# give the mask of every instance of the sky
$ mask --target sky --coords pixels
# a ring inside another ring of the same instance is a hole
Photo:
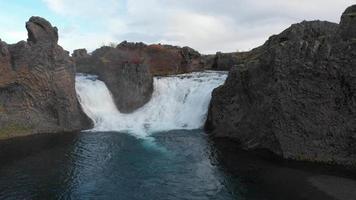
[[[8,43],[13,43],[27,39],[27,32],[25,28],[25,23],[32,16],[42,16],[51,22],[53,26],[57,26],[59,30],[59,44],[68,51],[80,48],[85,48],[91,51],[103,45],[111,43],[119,43],[125,40],[133,42],[160,43],[191,47],[205,54],[214,53],[218,51],[228,52],[249,50],[262,44],[273,34],[278,34],[292,24],[307,20],[325,20],[338,23],[342,13],[349,5],[356,4],[356,0],[0,0],[0,39]]]

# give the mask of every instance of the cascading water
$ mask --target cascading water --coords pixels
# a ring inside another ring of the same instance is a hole
[[[125,131],[139,137],[144,137],[149,135],[150,133],[164,131],[180,129],[197,129],[202,127],[206,119],[209,103],[211,99],[211,93],[213,89],[224,83],[227,76],[227,72],[205,71],[166,77],[154,77],[154,91],[151,100],[144,106],[132,113],[128,114],[119,113],[115,105],[110,92],[104,83],[94,76],[86,75],[78,75],[76,78],[76,88],[82,107],[85,112],[94,122],[94,127],[93,131]]]

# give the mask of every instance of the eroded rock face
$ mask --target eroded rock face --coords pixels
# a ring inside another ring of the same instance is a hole
[[[85,57],[89,57],[90,55],[88,54],[86,49],[76,49],[78,50],[74,50],[72,56],[73,58],[77,59]]]
[[[147,45],[143,43],[131,43],[124,41],[116,47],[103,47],[96,50],[89,56],[84,49],[75,50],[72,56],[76,63],[78,72],[99,75],[99,79],[104,81],[112,93],[118,109],[122,112],[128,113],[133,111],[142,106],[150,100],[153,90],[153,76],[176,74],[189,72],[203,70],[203,66],[200,59],[200,54],[194,50],[188,47],[181,48],[167,45]]]
[[[245,62],[245,58],[249,55],[250,52],[238,52],[226,53],[218,52],[214,55],[203,55],[202,58],[202,62],[204,66],[205,69],[223,71],[228,71],[235,66],[239,65]]]
[[[58,30],[56,27],[52,27],[52,25],[46,20],[40,17],[31,17],[29,21],[26,24],[26,28],[28,32],[28,40],[26,40],[30,43],[50,43],[57,44],[58,40]]]
[[[74,64],[70,59],[68,52],[64,51],[57,43],[58,39],[57,29],[44,19],[39,17],[31,17],[26,26],[28,33],[28,42],[22,41],[16,44],[10,45],[0,41],[0,138],[5,138],[14,136],[41,133],[66,132],[86,129],[90,128],[92,124],[90,120],[83,112],[78,102],[75,89],[75,72]]]
[[[114,55],[121,58],[122,62],[129,61],[135,63],[140,63],[148,66],[150,73],[155,76],[161,76],[174,74],[185,73],[195,71],[199,71],[204,69],[204,63],[202,63],[200,53],[191,48],[187,47],[180,48],[176,46],[156,44],[151,45],[147,45],[141,42],[139,43],[133,43],[124,41],[115,47],[110,47],[106,46],[98,49],[95,52],[109,51],[117,55]],[[85,49],[78,49],[73,52],[73,57],[80,62],[79,58],[87,54]],[[80,65],[78,68],[79,72],[87,71],[91,71],[90,66]]]
[[[345,10],[345,11],[342,15],[340,25],[340,30],[342,38],[348,40],[355,40],[356,42],[356,5],[353,5]]]
[[[314,21],[295,24],[280,34],[272,37],[262,46],[253,50],[246,55],[244,63],[233,68],[230,72],[225,84],[214,91],[206,127],[214,137],[227,137],[238,141],[244,149],[266,149],[286,158],[301,160],[328,162],[356,166],[356,43],[351,40],[342,40],[345,36],[342,30],[348,26],[325,22]],[[356,27],[352,25],[354,31]]]
[[[132,52],[128,55],[116,48],[107,47],[103,47],[94,51],[91,56],[83,54],[85,56],[78,56],[78,51],[74,51],[73,57],[77,64],[77,71],[81,73],[93,74],[98,75],[99,79],[105,82],[112,94],[117,107],[121,112],[128,113],[132,112],[149,101],[153,92],[153,77],[149,70],[148,66],[142,62],[136,52]]]

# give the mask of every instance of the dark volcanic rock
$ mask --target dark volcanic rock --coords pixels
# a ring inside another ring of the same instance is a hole
[[[356,5],[354,5],[346,9],[341,18],[340,26],[340,30],[342,38],[345,39],[351,39],[356,40]]]
[[[238,63],[239,65],[237,55],[236,53],[224,53],[218,52],[215,57],[214,60],[214,62],[212,66],[212,69],[223,70],[230,70],[232,67],[237,65]]]
[[[280,34],[272,37],[262,46],[253,50],[246,55],[244,63],[232,69],[224,85],[214,90],[206,127],[214,137],[227,137],[238,141],[244,149],[267,149],[285,158],[336,163],[346,165],[356,165],[356,159],[356,88],[356,42],[351,40],[342,40],[339,34],[345,38],[343,29],[356,30],[355,26],[349,27],[327,22],[314,21],[295,24]]]
[[[86,129],[91,127],[91,122],[83,112],[78,102],[75,89],[75,72],[74,64],[70,59],[68,52],[64,51],[57,43],[58,40],[57,29],[44,19],[37,17],[31,17],[29,21],[25,24],[28,31],[28,42],[22,41],[12,46],[0,41],[0,138],[6,138],[21,135],[40,133],[65,132]]]
[[[201,56],[198,52],[193,49],[189,47],[185,47],[181,48],[176,46],[157,44],[159,45],[146,45],[142,43],[133,43],[123,42],[116,47],[120,50],[121,55],[128,57],[132,54],[140,59],[143,63],[147,65],[152,75],[157,75],[161,76],[175,74],[186,73],[194,71],[199,71],[205,69],[201,61]]]
[[[198,52],[191,48],[187,47],[182,48],[175,46],[155,44],[151,45],[147,45],[143,43],[134,43],[123,41],[125,42],[120,43],[116,48],[107,46],[102,47],[94,51],[97,55],[101,55],[102,53],[109,52],[113,56],[120,58],[119,62],[131,62],[134,64],[140,63],[147,66],[151,74],[155,76],[160,76],[198,71],[204,70],[204,64],[201,60],[201,56]],[[86,49],[79,49],[74,51],[73,55],[72,55],[76,62],[81,62],[80,58],[87,55]],[[86,66],[81,64],[78,68],[78,72],[85,72],[92,71],[91,67],[94,67],[89,65]]]
[[[245,57],[250,53],[248,52],[244,52],[224,53],[218,52],[214,55],[206,55],[202,56],[202,61],[205,69],[227,71],[236,66],[245,62]]]
[[[89,57],[90,55],[88,54],[86,49],[77,49],[76,51],[75,49],[72,55],[72,58],[73,56],[76,60],[77,59],[85,57]]]
[[[119,48],[103,47],[94,51],[91,56],[83,54],[84,52],[74,51],[73,57],[77,65],[77,71],[81,73],[93,74],[98,75],[100,80],[104,81],[113,95],[117,108],[122,112],[127,113],[132,112],[146,103],[150,100],[153,90],[153,77],[149,70],[148,66],[142,62],[137,52],[131,52],[128,56],[125,51],[121,51]],[[128,49],[133,47],[124,47]]]
[[[89,56],[84,49],[75,50],[72,56],[76,63],[77,67],[77,72],[99,75],[99,79],[104,81],[112,93],[118,108],[121,112],[129,113],[142,106],[150,100],[153,90],[153,76],[158,75],[168,75],[203,70],[203,66],[200,59],[200,54],[196,51],[188,47],[181,48],[167,45],[147,45],[143,43],[131,43],[124,41],[115,48],[106,46],[96,50]]]

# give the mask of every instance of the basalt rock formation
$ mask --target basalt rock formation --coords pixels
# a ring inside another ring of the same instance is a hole
[[[206,128],[213,137],[226,137],[237,141],[245,149],[266,149],[285,158],[300,160],[335,163],[345,165],[356,166],[356,33],[356,18],[355,14],[356,4],[343,13],[340,24],[319,21],[303,22],[292,26],[278,35],[273,36],[263,45],[244,55],[243,63],[232,68],[224,85],[214,90],[207,121]]]
[[[199,71],[204,69],[204,65],[201,61],[201,56],[198,52],[193,49],[189,47],[183,47],[181,48],[176,46],[156,44],[151,45],[147,45],[143,43],[133,43],[125,41],[114,47],[104,46],[94,51],[92,54],[95,58],[95,53],[100,52],[106,54],[103,52],[110,52],[110,56],[120,57],[121,62],[125,62],[140,63],[147,66],[151,74],[155,76],[160,76],[184,73],[195,71]],[[72,56],[77,63],[79,61],[78,72],[89,72],[94,71],[98,67],[91,65],[83,65],[81,62],[81,58],[89,56],[85,49],[79,49],[74,51]],[[106,59],[108,60],[111,58],[106,55]]]
[[[149,67],[143,63],[138,54],[135,52],[123,53],[119,48],[103,47],[96,50],[89,56],[84,49],[74,51],[73,56],[77,66],[77,72],[98,75],[99,79],[106,83],[107,87],[111,92],[116,105],[119,110],[124,113],[130,113],[142,106],[149,101],[153,92],[153,77],[149,70]]]
[[[216,70],[223,71],[228,71],[233,67],[244,63],[246,58],[249,53],[250,52],[240,52],[226,53],[218,52],[214,55],[204,55],[202,56],[202,60],[204,67],[204,69]]]
[[[26,26],[28,33],[28,38],[27,42],[23,41],[13,45],[9,45],[4,42],[0,41],[0,138],[6,138],[15,136],[42,133],[66,132],[91,128],[92,122],[83,112],[78,102],[75,89],[75,69],[74,64],[70,59],[68,52],[64,51],[57,43],[58,39],[58,35],[57,28],[52,26],[49,22],[42,18],[38,17],[31,17]]]
[[[153,90],[153,76],[168,75],[203,70],[203,66],[200,59],[200,54],[194,50],[188,47],[179,48],[179,47],[167,45],[147,45],[143,43],[130,43],[125,41],[114,47],[105,46],[96,50],[90,55],[83,49],[78,49],[73,52],[72,56],[77,66],[77,72],[81,73],[85,73],[98,75],[100,80],[104,81],[113,95],[116,105],[121,112],[128,113],[132,112],[146,103],[150,100]]]

